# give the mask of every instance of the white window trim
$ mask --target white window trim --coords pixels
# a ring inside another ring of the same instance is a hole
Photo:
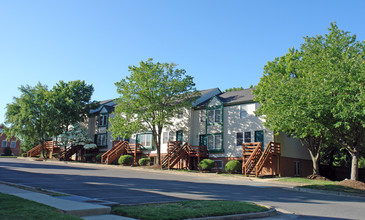
[[[16,141],[11,141],[10,149],[11,148],[16,148]]]
[[[167,131],[163,132],[162,133],[162,143],[165,144],[169,142],[169,132]]]
[[[8,143],[7,140],[3,140],[2,143],[2,147],[8,147],[7,146]],[[5,146],[4,145],[5,142]]]
[[[222,110],[220,109],[210,109],[212,110],[208,110],[208,123],[212,124],[215,123],[221,123],[222,121]],[[212,116],[211,114],[210,116],[210,112],[213,112]],[[219,111],[219,114],[216,113],[216,111]],[[219,120],[217,120],[217,117],[219,117]],[[211,120],[212,119],[214,120]]]
[[[248,115],[248,113],[245,108],[241,105],[240,106],[240,110],[239,115],[240,113],[239,117],[240,115],[240,119],[246,118]]]
[[[215,134],[213,135],[208,135],[207,138],[207,146],[208,150],[218,150],[222,149],[222,138],[221,134]],[[216,137],[220,136],[218,137],[220,137],[220,146],[217,147],[216,144]],[[211,148],[209,145],[209,138],[213,138],[212,140],[212,144],[213,144]]]
[[[252,143],[252,131],[246,131],[244,132],[243,133],[243,143]],[[246,139],[246,133],[250,133],[250,142],[247,142]]]

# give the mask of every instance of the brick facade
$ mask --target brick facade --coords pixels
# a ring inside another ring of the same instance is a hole
[[[20,140],[18,140],[14,137],[10,137],[12,138],[9,140],[7,140],[7,135],[3,133],[4,125],[0,125],[0,155],[4,153],[4,149],[9,146],[14,156],[19,156],[20,154]]]

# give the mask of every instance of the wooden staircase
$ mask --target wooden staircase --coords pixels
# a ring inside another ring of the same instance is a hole
[[[181,146],[181,142],[179,141],[176,141],[172,142],[168,142],[168,151],[166,155],[162,160],[161,165],[162,168],[166,168],[170,169],[174,167],[181,159],[187,160],[187,164],[186,169],[190,169],[191,162],[191,158],[193,157],[197,157],[198,158],[198,162],[196,163],[199,163],[201,158],[207,158],[208,156],[208,152],[206,147],[204,146],[191,146],[187,143]]]
[[[134,156],[134,162],[133,164],[137,165],[137,154],[138,154],[142,153],[144,148],[139,144],[129,144],[129,142],[125,141],[117,141],[112,144],[114,145],[112,148],[102,155],[101,159],[101,163],[111,164],[113,162],[121,156],[121,155],[126,154],[130,154]]]
[[[243,143],[243,161],[242,170],[243,174],[247,176],[250,174],[256,174],[256,172],[255,168],[256,164],[259,160],[261,156],[262,152],[262,143],[260,142],[256,142],[252,143]]]
[[[69,161],[71,156],[78,152],[82,149],[83,149],[84,145],[75,145],[68,148],[60,153],[59,155],[59,159],[65,161]]]
[[[256,177],[261,173],[264,166],[266,162],[271,161],[271,165],[272,164],[273,156],[278,156],[276,157],[280,158],[280,144],[274,142],[270,142],[267,146],[263,152],[262,149],[262,143],[260,142],[257,142],[253,143],[244,143],[243,146],[243,163],[242,170],[243,174],[247,176],[251,175],[255,175]],[[273,167],[271,167],[272,172],[273,171]]]
[[[50,158],[52,158],[52,154],[55,152],[58,152],[59,148],[57,142],[53,141],[47,141],[49,142],[44,142],[44,150],[47,151],[48,151],[49,157]],[[41,154],[42,150],[42,145],[40,144],[38,145],[27,152],[27,157],[34,157],[40,154]]]

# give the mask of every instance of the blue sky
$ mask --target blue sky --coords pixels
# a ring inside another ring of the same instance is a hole
[[[51,87],[61,80],[84,80],[95,87],[93,100],[103,100],[118,97],[114,83],[129,75],[128,65],[138,65],[139,61],[151,58],[160,62],[173,62],[179,64],[178,68],[184,68],[189,75],[193,76],[197,89],[206,89],[218,87],[222,90],[233,87],[242,87],[247,88],[258,83],[263,73],[263,66],[276,57],[284,55],[290,47],[298,47],[303,41],[303,37],[328,33],[327,29],[332,21],[336,21],[339,28],[357,35],[357,40],[365,41],[364,14],[365,1],[283,1],[183,0],[149,1],[133,0],[57,0],[0,0],[0,74],[1,78],[0,95],[0,123],[4,122],[5,105],[12,102],[12,97],[20,95],[18,87],[22,85],[36,85],[38,81]]]

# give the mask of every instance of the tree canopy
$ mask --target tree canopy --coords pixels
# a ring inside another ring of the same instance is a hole
[[[5,131],[9,136],[16,136],[20,138],[27,144],[31,144],[42,143],[42,155],[44,155],[43,143],[48,140],[66,131],[68,126],[73,123],[82,122],[87,110],[87,105],[90,101],[93,90],[92,85],[86,85],[84,81],[73,81],[66,83],[61,81],[50,91],[47,86],[40,83],[33,87],[28,85],[19,87],[21,93],[20,97],[14,97],[14,101],[6,106],[5,123],[8,125]]]
[[[264,68],[264,74],[254,92],[256,96],[255,100],[262,104],[257,111],[257,115],[264,115],[266,120],[265,125],[276,132],[284,132],[297,137],[306,142],[313,160],[317,160],[321,149],[321,144],[328,139],[336,141],[338,145],[346,148],[353,158],[351,179],[357,179],[357,164],[358,152],[364,148],[365,117],[364,86],[365,81],[364,44],[356,41],[356,36],[352,36],[347,32],[341,31],[335,23],[331,23],[328,34],[324,36],[306,37],[299,50],[290,49],[288,53],[267,64]]]
[[[157,163],[159,163],[160,155],[160,145],[162,128],[166,125],[171,123],[171,119],[176,116],[182,108],[190,106],[195,96],[195,85],[191,76],[187,75],[185,69],[177,69],[175,63],[154,63],[152,58],[145,61],[141,61],[139,66],[129,66],[130,75],[115,84],[120,97],[117,101],[117,105],[115,109],[115,117],[110,119],[111,125],[110,130],[114,138],[119,137],[129,138],[134,133],[141,131],[150,131],[153,135],[153,143],[157,150]]]

